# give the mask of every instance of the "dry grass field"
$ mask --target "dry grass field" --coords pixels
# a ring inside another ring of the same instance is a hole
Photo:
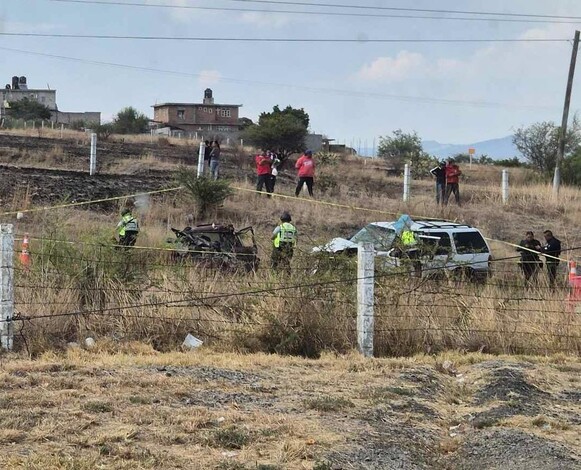
[[[224,152],[223,173],[236,190],[223,206],[202,220],[183,191],[141,198],[139,249],[126,253],[110,247],[120,209],[127,201],[31,212],[17,222],[14,211],[175,186],[173,171],[191,162],[196,148],[185,142],[114,138],[101,149],[101,175],[92,180],[79,172],[87,167],[87,137],[79,133],[60,137],[45,130],[45,135],[0,134],[0,172],[0,200],[5,211],[1,221],[14,223],[18,237],[31,234],[32,269],[16,271],[16,353],[0,356],[0,447],[6,468],[53,469],[121,468],[313,469],[482,469],[579,469],[581,316],[569,308],[564,262],[557,290],[549,289],[544,276],[533,286],[523,285],[514,248],[526,230],[552,229],[569,249],[581,247],[579,189],[564,187],[557,201],[548,186],[526,169],[511,170],[510,202],[501,204],[501,167],[464,167],[463,206],[437,207],[431,179],[413,181],[411,203],[401,202],[402,179],[387,176],[380,163],[349,158],[318,168],[315,200],[294,197],[294,173],[289,167],[278,177],[277,196],[270,199],[252,192],[254,170],[249,149],[231,148]],[[485,286],[452,279],[419,281],[401,273],[379,273],[376,285],[376,360],[364,360],[355,353],[356,273],[352,262],[318,265],[309,249],[336,236],[347,236],[371,221],[392,220],[401,214],[471,223],[489,237],[494,257],[494,274]],[[171,228],[204,222],[228,222],[238,228],[254,225],[262,266],[254,273],[226,273],[190,264],[175,264],[165,249]],[[283,210],[289,210],[301,233],[291,275],[280,276],[269,270],[270,234]],[[187,332],[205,340],[202,349],[185,353],[179,348]],[[95,338],[95,347],[85,351],[84,339]],[[563,254],[575,259],[578,249]]]

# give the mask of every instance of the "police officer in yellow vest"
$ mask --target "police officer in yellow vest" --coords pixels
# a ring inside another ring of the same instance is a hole
[[[281,216],[281,224],[274,229],[272,237],[273,243],[273,249],[271,261],[273,269],[278,270],[279,268],[283,268],[290,272],[290,263],[293,256],[294,249],[297,243],[297,228],[290,222],[292,221],[291,216],[288,212],[284,212]]]
[[[131,209],[127,208],[122,211],[122,219],[117,226],[118,233],[119,239],[119,244],[123,246],[134,246],[136,242],[139,231],[139,226],[137,221],[132,214]]]
[[[402,232],[400,236],[403,252],[406,258],[407,258],[411,261],[411,265],[413,269],[413,274],[417,277],[421,277],[422,273],[422,270],[420,258],[420,251],[418,247],[418,241],[414,232],[406,228]]]

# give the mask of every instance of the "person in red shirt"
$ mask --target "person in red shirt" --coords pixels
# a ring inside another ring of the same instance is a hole
[[[298,171],[298,183],[295,191],[295,195],[299,196],[304,185],[306,183],[308,191],[310,196],[313,197],[313,188],[315,169],[315,163],[312,157],[312,150],[306,150],[302,156],[297,160],[295,167]]]
[[[454,193],[456,202],[460,207],[459,177],[463,174],[455,162],[455,160],[451,158],[445,168],[446,182],[446,190],[444,203],[447,205],[451,194]]]
[[[255,158],[256,167],[257,175],[257,183],[256,190],[262,193],[264,186],[269,196],[272,191],[270,182],[271,176],[271,169],[272,161],[269,156],[266,156],[264,151],[261,151]]]

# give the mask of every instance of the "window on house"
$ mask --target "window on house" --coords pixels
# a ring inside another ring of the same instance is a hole
[[[185,110],[182,109],[177,111],[177,117],[178,119],[183,120],[185,119]]]
[[[229,109],[220,109],[218,111],[220,115],[220,116],[225,117],[231,117],[231,110]]]
[[[208,108],[208,111],[211,115],[213,113],[213,109],[212,108]]]
[[[206,107],[205,107],[201,110],[204,112],[208,112],[208,108]]]

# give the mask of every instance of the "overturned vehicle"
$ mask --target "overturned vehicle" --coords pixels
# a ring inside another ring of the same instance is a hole
[[[257,269],[260,261],[257,255],[257,248],[253,228],[249,227],[236,231],[232,225],[212,224],[206,224],[193,227],[187,227],[182,230],[171,228],[176,238],[168,241],[170,247],[174,250],[171,255],[173,260],[177,262],[184,261],[193,261],[205,267],[233,271],[241,270],[252,271]]]

